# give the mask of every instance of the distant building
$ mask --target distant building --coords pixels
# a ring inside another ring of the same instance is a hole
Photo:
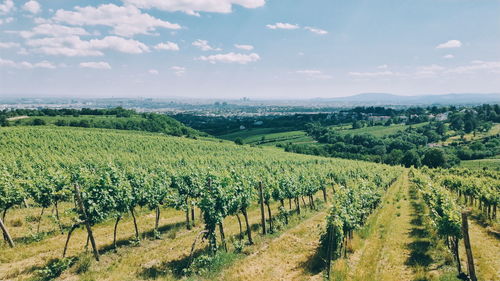
[[[254,122],[254,125],[258,126],[263,125],[263,121],[258,121]]]
[[[436,121],[446,121],[448,118],[448,112],[444,113],[441,113],[436,115],[435,118]]]
[[[245,130],[247,128],[245,126],[241,125],[240,128],[240,130]]]

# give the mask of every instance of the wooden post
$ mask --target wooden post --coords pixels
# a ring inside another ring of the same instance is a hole
[[[259,194],[260,202],[261,216],[262,232],[264,236],[267,233],[266,228],[265,216],[264,209],[264,204],[263,191],[262,182],[259,182]]]
[[[96,244],[88,218],[81,198],[80,191],[78,185],[75,185],[76,197],[76,198],[78,202],[79,208],[83,215],[86,229],[87,229],[88,235],[89,238],[93,249],[93,253],[96,260],[97,261],[99,261],[99,253]]]
[[[4,237],[7,242],[12,249],[15,245],[5,225],[4,224],[2,219],[0,217],[0,227],[4,235]]]
[[[327,241],[327,280],[330,280],[331,263],[332,257],[332,249],[333,237],[332,239],[333,231],[332,226],[329,226],[327,236],[328,234]]]
[[[472,281],[477,281],[477,278],[475,272],[473,257],[470,241],[468,229],[468,226],[467,211],[463,211],[465,212],[462,212],[462,228],[464,243],[465,248],[467,257],[468,273],[471,280]]]

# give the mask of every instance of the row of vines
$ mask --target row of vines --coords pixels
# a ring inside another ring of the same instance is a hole
[[[56,216],[56,228],[67,235],[65,246],[62,250],[64,256],[74,230],[85,226],[97,260],[100,257],[94,241],[101,238],[92,236],[92,227],[109,220],[114,220],[114,233],[113,244],[116,248],[117,226],[125,215],[133,216],[135,239],[139,240],[137,209],[147,209],[155,213],[154,232],[158,234],[161,209],[174,208],[185,212],[187,229],[191,227],[196,217],[195,210],[200,210],[204,228],[203,235],[209,242],[211,253],[225,247],[224,219],[229,216],[237,216],[241,228],[242,215],[248,243],[253,243],[251,228],[248,217],[248,210],[252,205],[261,204],[263,210],[266,205],[271,231],[273,216],[270,206],[274,201],[280,205],[280,213],[288,222],[288,216],[294,213],[300,213],[306,202],[314,209],[314,196],[320,191],[325,202],[333,192],[333,203],[342,218],[342,237],[348,237],[377,206],[385,189],[401,173],[400,169],[376,164],[298,155],[259,148],[247,148],[211,141],[201,141],[137,133],[65,128],[11,128],[0,131],[0,157],[5,160],[0,164],[0,210],[2,214],[1,222],[4,237],[9,245],[15,246],[4,223],[10,210],[20,208],[41,207],[40,219],[45,209],[54,208]],[[71,225],[63,224],[59,218],[59,206],[63,203],[71,202]]]

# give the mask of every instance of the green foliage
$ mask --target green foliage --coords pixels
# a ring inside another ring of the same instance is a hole
[[[48,262],[48,264],[43,268],[36,271],[37,275],[34,279],[34,280],[39,281],[48,281],[53,280],[60,276],[61,274],[75,263],[76,259],[77,258],[64,258],[62,259],[54,259]]]

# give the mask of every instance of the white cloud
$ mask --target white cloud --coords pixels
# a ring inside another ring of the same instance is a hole
[[[56,67],[53,63],[46,61],[44,61],[36,63],[32,63],[24,61],[22,62],[16,62],[11,60],[7,60],[0,58],[0,67],[2,66],[15,68],[20,69],[33,69],[38,68],[51,69],[55,69]]]
[[[291,30],[300,28],[300,26],[295,24],[285,23],[277,22],[279,23],[274,24],[270,24],[266,25],[267,28],[272,29],[284,29]]]
[[[386,64],[381,65],[377,66],[378,69],[388,69],[389,66]]]
[[[150,69],[148,72],[149,74],[154,75],[158,75],[159,73],[159,71],[155,69]]]
[[[328,31],[325,30],[312,27],[306,27],[303,29],[305,29],[313,33],[320,35],[324,35],[328,34]]]
[[[174,66],[170,68],[174,73],[175,75],[180,77],[181,76],[185,75],[186,71],[186,68],[184,67],[178,66]]]
[[[84,68],[99,69],[103,69],[107,70],[111,69],[111,67],[109,63],[105,62],[83,62],[79,64],[80,68]]]
[[[163,42],[165,43],[160,43],[154,46],[154,49],[159,50],[160,50],[179,51],[180,49],[178,45],[178,44],[171,42]]]
[[[239,5],[246,8],[257,8],[265,5],[265,0],[167,0],[121,0],[124,2],[140,8],[149,9],[153,8],[165,11],[174,12],[178,11],[186,13],[186,14],[199,16],[199,12],[228,13],[232,13],[232,5]]]
[[[400,75],[391,71],[380,71],[378,72],[349,72],[349,75],[357,77],[369,78],[378,77],[391,76]]]
[[[70,27],[57,24],[44,23],[34,27],[31,31],[22,31],[18,33],[24,38],[29,38],[38,35],[43,35],[47,36],[58,37],[72,35],[77,35],[81,36],[86,35],[90,35],[85,29],[78,27]]]
[[[5,23],[10,23],[15,20],[14,19],[13,17],[9,17],[4,19],[0,18],[0,25],[1,25]]]
[[[37,52],[49,55],[61,55],[73,57],[74,56],[103,56],[102,50],[115,50],[123,53],[134,54],[138,54],[146,52],[149,52],[149,48],[141,42],[135,40],[112,36],[108,36],[101,39],[93,39],[88,41],[82,40],[77,36],[68,36],[64,37],[47,38],[37,39],[30,39],[25,43],[29,46],[33,47],[35,52]]]
[[[23,5],[23,8],[24,10],[29,12],[33,14],[36,14],[40,12],[41,11],[41,7],[39,3],[36,1],[32,0],[27,2]]]
[[[457,40],[450,40],[446,42],[438,45],[438,46],[435,47],[438,49],[457,48],[460,48],[462,45],[461,41]]]
[[[476,60],[478,61],[473,61],[468,65],[460,66],[448,69],[446,72],[449,73],[464,74],[468,74],[473,73],[479,71],[487,71],[495,73],[499,73],[500,71],[500,61],[484,61]]]
[[[219,62],[224,63],[231,63],[246,64],[251,62],[255,62],[260,60],[260,56],[259,55],[255,53],[248,54],[242,54],[236,53],[230,52],[232,53],[223,54],[219,54],[208,56],[202,56],[198,58],[198,60],[207,61],[214,64]]]
[[[421,66],[417,68],[416,75],[419,76],[435,76],[442,72],[442,71],[446,69],[445,67],[439,65],[433,64],[431,65],[425,66]]]
[[[453,59],[454,57],[454,55],[450,54],[446,54],[448,55],[444,55],[443,58],[448,59]]]
[[[202,50],[203,51],[221,51],[221,49],[219,48],[215,48],[209,45],[207,40],[203,40],[199,39],[192,43],[192,45]]]
[[[244,50],[250,51],[254,49],[254,46],[250,45],[236,44],[234,46],[239,49]]]
[[[97,7],[88,6],[86,7],[75,7],[75,11],[58,10],[53,19],[58,22],[63,22],[69,24],[82,26],[87,25],[91,26],[98,25],[108,26],[112,28],[114,34],[126,37],[130,37],[139,34],[149,34],[157,28],[175,29],[173,30],[181,29],[180,25],[171,23],[154,17],[146,13],[142,13],[139,9],[131,5],[123,6],[119,6],[112,4],[105,4]]]
[[[0,49],[4,49],[11,48],[19,47],[20,45],[19,43],[11,42],[0,42]]]
[[[324,74],[322,71],[318,70],[306,69],[308,70],[299,70],[295,72],[298,74],[300,74],[306,76],[311,79],[329,79],[333,78],[329,75]]]
[[[6,0],[1,4],[0,5],[0,15],[4,15],[9,13],[10,12],[14,9],[14,2],[11,0]]]

